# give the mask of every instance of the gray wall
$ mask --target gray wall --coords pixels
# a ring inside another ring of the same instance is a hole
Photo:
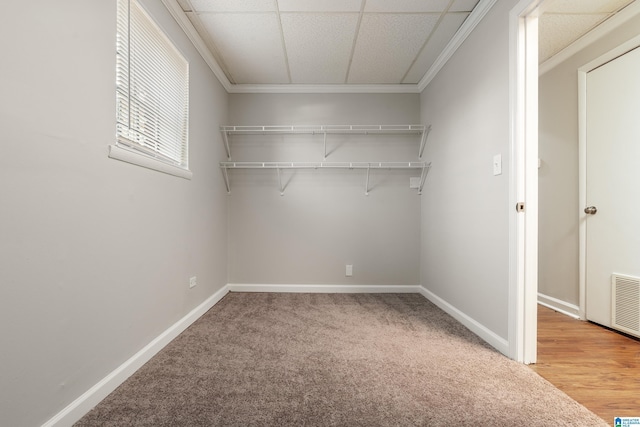
[[[227,95],[159,0],[143,1],[190,61],[191,88],[190,111],[190,161],[194,179],[190,181],[107,158],[108,146],[115,142],[115,56],[116,2],[99,0],[28,1],[3,3],[0,45],[3,55],[0,85],[0,122],[2,155],[0,159],[0,349],[0,426],[30,426],[41,425],[227,283],[226,238],[227,200],[218,168],[210,166],[223,156],[217,125],[226,121]],[[198,276],[198,286],[190,291],[187,283],[192,275]]]
[[[579,305],[579,251],[578,218],[581,208],[578,204],[578,97],[577,69],[585,64],[639,34],[640,17],[636,17],[607,35],[569,58],[540,77],[539,82],[539,155],[541,159],[541,167],[539,171],[539,292],[574,305]]]
[[[288,183],[284,196],[280,196],[276,170],[233,170],[231,174],[231,193],[229,197],[229,282],[247,284],[339,284],[362,285],[419,285],[420,197],[414,189],[409,189],[409,177],[417,174],[405,171],[371,171],[370,195],[365,197],[366,170],[312,170],[283,173],[283,181]],[[230,94],[230,125],[343,124],[419,124],[419,96],[414,94]],[[323,161],[322,136],[302,135],[232,137],[232,159],[238,161]],[[342,135],[328,135],[328,161],[418,161],[419,136],[385,136],[349,137]],[[345,277],[345,264],[353,264],[353,277]]]
[[[508,307],[509,225],[508,221],[509,171],[509,11],[516,4],[515,0],[497,2],[456,53],[421,95],[422,121],[433,126],[424,158],[433,163],[422,198],[422,237],[421,282],[428,290],[502,338],[508,339]],[[492,163],[494,154],[502,154],[502,175],[493,176]]]

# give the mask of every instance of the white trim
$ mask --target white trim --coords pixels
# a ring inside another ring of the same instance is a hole
[[[579,182],[578,190],[579,192],[579,207],[578,212],[579,236],[579,317],[586,321],[586,226],[585,215],[580,207],[586,207],[586,131],[587,127],[586,120],[586,94],[587,80],[586,73],[591,70],[585,70],[579,69],[578,72],[578,138]]]
[[[436,59],[432,65],[422,78],[417,85],[418,91],[422,92],[435,77],[458,49],[497,1],[498,0],[480,0],[445,48]]]
[[[579,121],[578,125],[579,153],[579,207],[587,207],[587,172],[586,168],[587,156],[587,73],[592,70],[614,59],[639,46],[640,46],[640,35],[631,39],[584,65],[578,69],[578,111]],[[578,210],[579,236],[579,318],[585,320],[586,318],[586,279],[587,257],[586,238],[587,234],[586,223],[586,217],[581,208]],[[640,6],[640,2],[632,4]]]
[[[576,319],[580,319],[579,312],[579,306],[561,300],[538,292],[538,304],[544,306],[568,316]]]
[[[640,2],[635,1],[608,19],[588,33],[547,60],[539,66],[539,75],[541,76],[599,39],[603,37],[640,13]]]
[[[191,171],[174,166],[143,154],[114,145],[110,145],[108,154],[109,158],[118,160],[143,167],[161,172],[190,180],[193,175]]]
[[[538,8],[543,0],[521,0],[509,13],[509,25],[510,101],[509,106],[510,128],[509,237],[509,282],[508,317],[509,357],[524,363],[535,363],[537,352],[537,219],[538,212],[537,187],[537,151],[538,147],[537,136],[537,20]],[[525,202],[525,213],[517,213],[514,206],[518,202]]]
[[[161,0],[190,40],[228,93],[421,93],[475,28],[497,0],[480,0],[446,47],[418,84],[345,84],[325,85],[273,84],[235,84],[231,83],[199,34],[176,0]]]
[[[420,293],[420,286],[388,285],[337,285],[317,284],[313,285],[309,284],[228,284],[227,286],[230,292],[254,292],[277,293]]]
[[[163,332],[143,348],[75,400],[43,425],[43,427],[64,426],[71,425],[87,413],[110,393],[120,385],[163,348],[199,318],[218,302],[228,293],[228,288],[225,286]]]
[[[194,46],[227,92],[230,92],[233,85],[229,80],[211,52],[197,31],[176,0],[162,0],[163,3],[173,17],[183,30]]]
[[[414,84],[233,84],[228,91],[230,93],[420,93],[419,87]]]
[[[168,344],[222,299],[228,292],[315,293],[411,293],[420,294],[429,300],[499,351],[508,356],[509,344],[505,339],[499,336],[428,290],[421,286],[386,285],[281,285],[229,284],[222,288],[162,333],[121,365],[76,399],[61,411],[42,425],[42,427],[59,427],[71,425],[80,419]]]
[[[451,316],[478,336],[503,354],[509,356],[510,347],[508,341],[487,328],[475,320],[453,306],[422,286],[420,286],[419,289],[420,294],[436,305],[441,309]]]
[[[312,285],[304,284],[300,285],[290,284],[228,284],[227,287],[230,292],[254,292],[277,293],[413,293],[420,294],[432,302],[500,352],[508,356],[509,350],[509,342],[504,339],[439,297],[422,286],[387,285]]]

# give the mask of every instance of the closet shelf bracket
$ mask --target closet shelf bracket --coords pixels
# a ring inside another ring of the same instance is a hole
[[[421,194],[431,163],[419,162],[220,162],[220,167],[222,170],[225,184],[228,194],[230,194],[230,183],[228,169],[276,169],[280,194],[284,195],[285,186],[282,181],[282,169],[366,169],[365,195],[369,195],[370,187],[370,175],[371,169],[386,169],[390,170],[405,169],[421,170],[420,184],[418,190],[418,194]]]
[[[428,136],[431,130],[431,125],[430,125],[426,127],[422,133],[418,158],[422,158]]]

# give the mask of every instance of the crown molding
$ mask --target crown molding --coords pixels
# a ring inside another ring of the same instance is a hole
[[[199,34],[176,0],[161,0],[181,27],[222,85],[228,93],[421,93],[435,76],[451,57],[487,13],[497,0],[481,0],[428,71],[418,84],[235,84],[231,83]]]
[[[417,85],[419,92],[423,91],[444,66],[484,17],[498,0],[480,0],[479,2],[438,57]]]
[[[226,76],[224,72],[193,25],[176,0],[162,0],[163,3],[173,17],[183,30],[214,74],[227,92],[230,92],[233,85]]]
[[[417,85],[413,84],[234,84],[228,90],[229,93],[420,93]]]
[[[539,65],[539,75],[540,77],[588,46],[617,28],[626,22],[640,14],[640,1],[635,1],[604,21],[592,30],[562,50]]]

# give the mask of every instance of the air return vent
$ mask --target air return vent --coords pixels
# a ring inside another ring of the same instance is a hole
[[[613,274],[612,277],[612,327],[626,333],[640,337],[640,278]]]

